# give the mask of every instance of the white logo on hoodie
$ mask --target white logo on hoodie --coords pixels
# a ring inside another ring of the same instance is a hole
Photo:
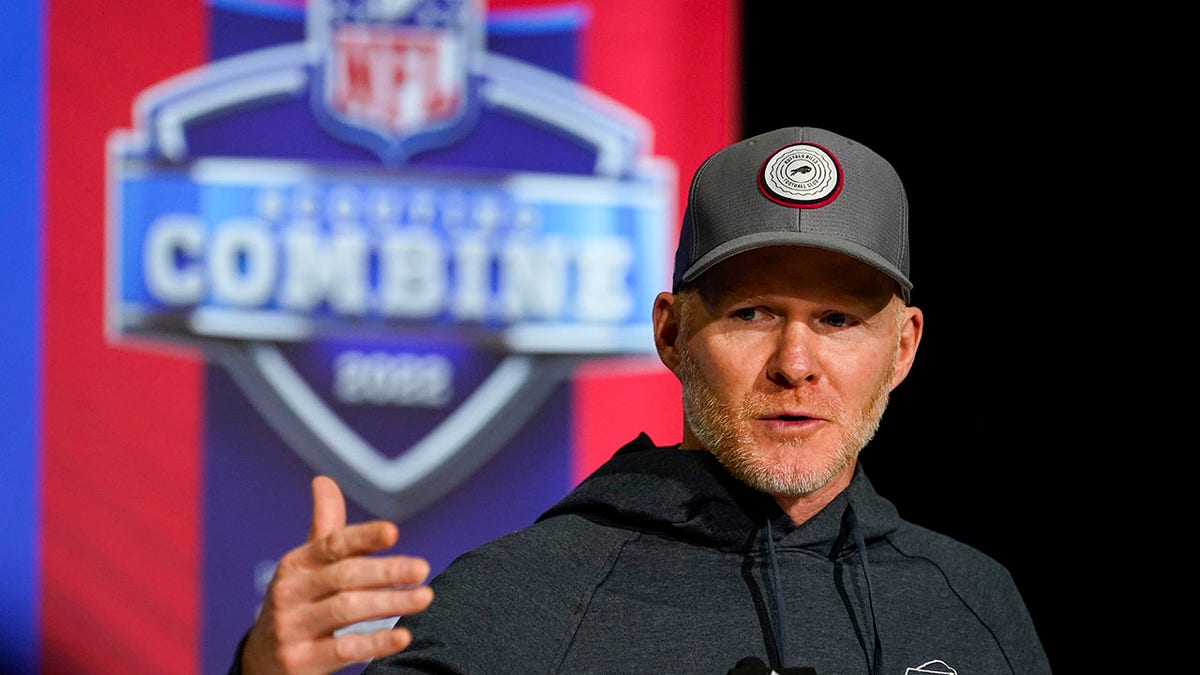
[[[905,675],[919,675],[923,674],[932,675],[957,675],[957,671],[941,660],[932,660],[914,668],[912,667],[906,668]]]

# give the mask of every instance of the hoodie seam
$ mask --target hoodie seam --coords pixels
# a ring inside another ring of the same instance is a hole
[[[884,539],[892,549],[909,560],[919,560],[928,564],[937,571],[944,581],[947,588],[963,606],[987,632],[996,648],[1002,656],[1011,673],[1017,673],[1013,662],[1001,641],[989,622],[984,619],[976,610],[973,604],[966,599],[958,590],[941,564],[929,557],[922,555],[909,554],[905,551],[889,536],[885,536]]]
[[[642,536],[642,530],[634,531],[611,547],[610,551],[604,562],[598,566],[595,574],[584,587],[583,591],[574,604],[577,608],[571,621],[571,626],[556,656],[547,672],[552,674],[561,672],[570,649],[574,642],[584,618],[588,613],[591,604],[597,592],[611,573],[622,554],[625,547]]]

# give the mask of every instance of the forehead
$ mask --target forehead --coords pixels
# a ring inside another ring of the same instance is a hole
[[[885,302],[900,291],[896,282],[879,270],[845,254],[818,248],[795,246],[774,246],[746,251],[723,261],[706,272],[697,281],[697,287],[705,297],[760,295],[785,295],[818,299],[854,299]]]

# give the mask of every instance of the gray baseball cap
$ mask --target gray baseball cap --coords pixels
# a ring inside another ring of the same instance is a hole
[[[788,127],[751,137],[717,151],[700,166],[692,179],[675,259],[673,285],[674,291],[723,260],[752,249],[781,245],[809,246],[841,252],[873,266],[897,281],[906,302],[910,301],[908,215],[907,197],[899,176],[888,161],[864,145],[827,130],[810,127]]]

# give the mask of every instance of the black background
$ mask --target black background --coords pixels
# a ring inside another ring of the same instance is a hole
[[[906,183],[910,207],[913,302],[926,313],[925,333],[913,373],[895,392],[879,433],[861,459],[879,491],[896,503],[903,517],[972,544],[1007,565],[1021,588],[1056,674],[1078,672],[1072,638],[1081,638],[1075,590],[1092,581],[1087,562],[1096,556],[1096,542],[1083,540],[1080,521],[1088,506],[1076,463],[1104,446],[1103,439],[1088,438],[1086,418],[1103,412],[1083,403],[1090,385],[1080,376],[1081,362],[1096,346],[1063,328],[1079,320],[1079,297],[1093,291],[1080,263],[1090,255],[1077,230],[1086,217],[1072,197],[1076,176],[1090,168],[1073,149],[1096,112],[1079,102],[1096,74],[1091,56],[1069,33],[1026,15],[980,15],[968,24],[946,15],[929,21],[910,15],[881,16],[860,6],[815,10],[807,3],[745,2],[743,13],[743,137],[792,125],[825,127],[861,142],[888,158]]]

